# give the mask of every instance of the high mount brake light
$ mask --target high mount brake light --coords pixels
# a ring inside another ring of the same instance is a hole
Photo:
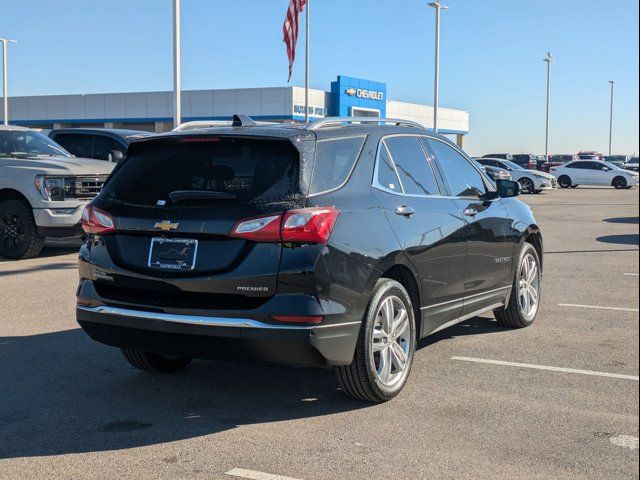
[[[230,234],[231,237],[243,238],[258,242],[309,243],[326,244],[340,212],[334,207],[313,207],[309,208],[288,211],[283,214],[255,217],[241,220],[235,224]]]
[[[88,234],[102,234],[102,235],[115,232],[115,226],[113,218],[110,214],[98,208],[88,204],[83,211],[82,216],[82,229]]]

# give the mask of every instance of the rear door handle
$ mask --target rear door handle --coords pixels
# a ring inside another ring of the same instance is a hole
[[[468,207],[464,209],[463,214],[465,216],[473,217],[477,215],[478,213],[478,211],[474,208]]]
[[[396,208],[395,213],[402,216],[409,217],[415,213],[414,209],[408,206],[404,205],[403,205]]]

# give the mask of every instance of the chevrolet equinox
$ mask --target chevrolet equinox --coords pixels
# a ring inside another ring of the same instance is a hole
[[[532,324],[540,303],[543,240],[530,208],[517,199],[518,183],[487,178],[463,151],[447,139],[408,121],[365,118],[327,118],[308,125],[258,123],[237,114],[230,125],[196,126],[133,141],[100,193],[84,211],[82,223],[87,237],[79,253],[78,322],[92,339],[121,349],[126,360],[142,371],[171,372],[183,368],[194,358],[256,361],[334,368],[342,390],[353,398],[373,402],[385,402],[399,393],[407,381],[419,339],[492,309],[499,324],[516,328]]]

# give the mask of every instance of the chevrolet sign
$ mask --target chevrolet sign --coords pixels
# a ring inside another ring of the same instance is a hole
[[[358,98],[370,99],[375,100],[379,100],[379,101],[384,99],[384,92],[377,91],[371,90],[359,89],[351,88],[347,88],[345,91],[346,94],[350,96],[354,96]]]

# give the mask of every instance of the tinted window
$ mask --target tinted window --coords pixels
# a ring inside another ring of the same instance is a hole
[[[81,134],[59,134],[54,136],[54,140],[74,155],[78,157],[90,157],[92,153],[92,136]]]
[[[405,194],[418,195],[436,195],[440,193],[436,179],[431,166],[426,156],[420,140],[416,137],[408,136],[386,138],[384,141],[388,148],[399,175]]]
[[[224,199],[191,200],[196,203],[211,202],[221,202],[225,205],[237,203],[258,203],[262,204],[285,201],[298,194],[299,153],[289,141],[276,141],[229,138],[210,138],[203,142],[203,137],[181,137],[176,139],[146,142],[130,146],[127,160],[118,167],[103,189],[101,198],[151,206],[162,200],[171,206],[170,193],[178,191],[221,192]],[[183,200],[181,206],[189,203]]]
[[[401,185],[395,171],[393,163],[391,160],[385,145],[381,144],[377,170],[377,183],[382,187],[393,191],[402,192]]]
[[[107,160],[109,152],[113,150],[117,150],[123,153],[125,152],[125,148],[121,144],[114,140],[108,137],[96,135],[94,137],[93,150],[93,154],[92,158]]]
[[[444,175],[453,196],[471,196],[476,197],[486,193],[486,188],[481,175],[469,162],[465,157],[452,147],[443,142],[435,140],[429,140],[430,145],[433,150],[442,174]]]
[[[576,162],[566,166],[569,168],[582,169],[588,169],[589,162]]]
[[[365,137],[356,137],[331,140],[325,140],[317,142],[316,152],[316,156],[311,184],[310,193],[317,193],[333,189],[340,186],[346,180],[356,161],[365,139]]]

